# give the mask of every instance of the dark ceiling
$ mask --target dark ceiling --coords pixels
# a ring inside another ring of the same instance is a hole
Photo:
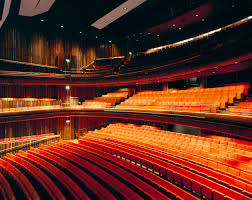
[[[196,23],[195,22],[182,28],[173,30],[167,33],[161,33],[160,37],[164,37],[167,43],[167,37],[172,38],[168,41],[176,40],[182,37],[188,36],[220,26],[230,23],[237,19],[248,16],[252,9],[252,0],[173,0],[148,0],[144,3],[108,26],[101,30],[91,27],[91,24],[118,6],[125,2],[125,0],[70,0],[56,0],[49,12],[31,18],[27,17],[18,16],[18,7],[20,3],[20,0],[13,0],[10,15],[2,28],[10,26],[20,26],[24,28],[35,29],[39,31],[50,33],[58,33],[63,34],[67,37],[86,37],[87,39],[96,40],[96,36],[109,40],[123,39],[128,38],[133,39],[136,41],[140,40],[144,35],[148,36],[147,30],[153,27],[174,19],[199,7],[210,2],[212,6],[210,14],[205,18]]]

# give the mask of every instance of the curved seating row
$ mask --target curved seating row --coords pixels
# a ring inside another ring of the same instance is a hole
[[[242,170],[238,171],[231,167],[226,167],[224,171],[215,168],[215,162],[207,159],[197,160],[192,157],[175,150],[169,151],[169,147],[165,149],[163,145],[155,144],[155,138],[151,138],[149,142],[145,141],[144,134],[149,135],[154,134],[154,132],[148,132],[146,126],[141,134],[137,129],[143,128],[131,125],[113,124],[110,130],[103,129],[99,131],[92,132],[79,141],[82,143],[103,150],[116,155],[117,154],[127,159],[135,162],[152,169],[154,172],[158,172],[162,176],[169,177],[170,180],[177,182],[181,185],[209,199],[251,199],[252,197],[251,191],[252,187],[250,183],[252,179],[252,174],[250,171]],[[116,132],[123,129],[123,126],[132,128],[121,133],[119,138]],[[133,135],[139,135],[138,139],[134,139]],[[162,140],[169,134],[163,134]],[[127,137],[127,131],[132,133]],[[191,140],[195,139],[193,136]]]
[[[120,108],[147,108],[157,108],[167,110],[177,110],[205,112],[216,112],[220,109],[225,109],[228,104],[233,104],[235,100],[239,100],[243,99],[244,95],[247,95],[249,86],[245,85],[229,86],[214,88],[200,88],[184,90],[172,90],[174,89],[163,91],[149,91],[139,92],[134,95],[120,104],[115,107]]]
[[[87,108],[108,108],[112,106],[114,106],[124,100],[124,99],[129,97],[132,93],[131,89],[125,88],[124,89],[120,89],[117,91],[112,93],[108,93],[99,97],[95,97],[91,100],[86,100],[82,103],[82,107]]]
[[[1,172],[0,179],[1,183],[0,190],[0,194],[8,199],[22,198],[23,199],[115,199],[174,199],[195,200],[199,198],[164,179],[154,174],[139,167],[107,153],[75,143],[62,141],[58,143],[52,143],[47,146],[43,145],[38,148],[33,148],[27,152],[21,151],[15,155],[9,154],[0,161],[0,168]]]
[[[227,172],[231,171],[232,173],[241,174],[243,175],[243,172],[250,171],[252,172],[252,164],[251,160],[252,154],[251,152],[252,148],[251,142],[245,141],[247,145],[237,143],[233,141],[233,142],[224,143],[215,139],[213,140],[209,138],[194,136],[183,134],[175,133],[159,130],[154,131],[148,130],[141,131],[141,127],[139,128],[132,126],[128,130],[127,126],[119,124],[112,124],[106,128],[99,131],[95,131],[95,134],[101,134],[106,135],[110,134],[110,137],[115,137],[121,139],[126,138],[130,141],[138,141],[141,143],[145,143],[151,146],[151,148],[154,144],[157,148],[164,149],[170,151],[176,151],[177,153],[193,159],[198,162],[209,165],[222,171]]]
[[[240,102],[240,103],[234,106],[231,106],[226,109],[227,112],[225,113],[229,113],[241,115],[252,116],[252,102]]]

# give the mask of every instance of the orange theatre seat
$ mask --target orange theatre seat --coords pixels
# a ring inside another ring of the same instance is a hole
[[[111,124],[105,128],[88,133],[84,138],[80,139],[80,143],[109,153],[120,157],[131,162],[138,164],[147,169],[166,177],[177,185],[181,185],[209,199],[227,199],[235,197],[235,199],[252,199],[251,186],[251,180],[252,171],[248,171],[241,168],[237,168],[219,157],[219,148],[225,144],[221,140],[196,136],[192,136],[164,131],[157,129],[147,129],[151,132],[146,131],[144,126],[136,126],[129,124],[126,125],[117,123],[118,124]],[[223,156],[231,155],[233,160],[240,158],[229,152]],[[237,148],[238,146],[236,142],[232,142],[232,148]],[[201,150],[197,153],[196,149],[200,149],[202,145]],[[242,152],[237,150],[232,152]],[[243,176],[246,172],[247,177]],[[188,142],[188,146],[184,144]],[[176,147],[181,147],[176,149]]]
[[[120,104],[116,106],[116,109],[141,109],[173,110],[195,112],[210,112],[214,113],[219,112],[226,109],[228,105],[234,104],[236,100],[237,101],[242,100],[247,93],[245,89],[245,85],[241,85],[239,86],[228,86],[216,88],[206,88],[202,89],[196,88],[185,90],[177,90],[171,89],[164,91],[149,91],[139,92],[134,95]]]
[[[109,108],[114,106],[130,96],[131,95],[133,91],[131,89],[125,88],[123,89],[119,89],[119,90],[112,93],[108,93],[99,97],[95,97],[91,100],[86,100],[82,103],[82,107],[84,108],[99,109]]]

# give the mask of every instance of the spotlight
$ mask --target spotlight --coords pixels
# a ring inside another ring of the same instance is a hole
[[[70,86],[68,85],[66,85],[65,88],[66,90],[70,90]]]
[[[70,124],[70,120],[66,120],[66,124]]]
[[[71,61],[71,60],[67,58],[66,60],[65,58],[65,60],[68,65]]]
[[[96,39],[98,39],[98,36],[96,36]]]
[[[82,31],[78,32],[81,34],[82,34]]]
[[[198,14],[194,15],[197,17],[198,17]]]
[[[201,21],[205,21],[204,17]]]
[[[111,41],[108,42],[111,43]]]
[[[150,35],[150,33],[147,34]]]
[[[127,10],[129,8],[125,7],[124,6],[123,10]]]
[[[59,27],[64,28],[64,26],[62,25]]]
[[[173,27],[175,27],[175,24],[173,24]]]
[[[132,54],[132,52],[129,52],[130,57]]]
[[[41,22],[44,22],[44,19],[41,19]]]

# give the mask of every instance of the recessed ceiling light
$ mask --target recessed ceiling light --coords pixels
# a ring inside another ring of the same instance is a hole
[[[125,7],[124,6],[123,10],[127,10],[129,8]]]
[[[181,27],[178,29],[181,30]]]
[[[96,40],[98,37],[99,36],[96,36]]]
[[[59,27],[64,28],[64,26],[62,25]]]
[[[111,41],[108,42],[111,43]]]
[[[159,37],[159,35],[156,36]]]
[[[82,31],[78,32],[81,34],[82,34]]]
[[[148,33],[149,35],[151,34],[149,33]]]
[[[205,21],[204,17],[202,20],[203,21]]]
[[[65,88],[66,90],[70,90],[70,86],[68,85],[66,85]]]
[[[41,18],[41,22],[44,22],[43,18],[42,20]]]
[[[197,17],[198,17],[198,14],[194,15]]]
[[[176,24],[173,24],[173,28],[175,25]]]

